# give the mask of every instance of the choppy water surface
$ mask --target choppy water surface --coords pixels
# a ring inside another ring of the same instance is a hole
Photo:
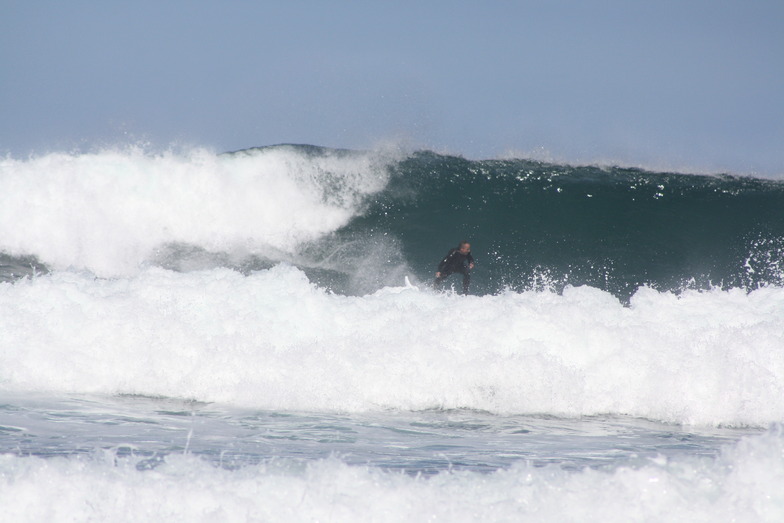
[[[193,454],[217,465],[232,468],[284,459],[304,461],[335,457],[346,463],[428,475],[448,470],[495,471],[522,460],[537,466],[555,464],[566,469],[613,467],[619,465],[632,465],[652,459],[682,455],[716,456],[722,446],[733,443],[743,436],[760,433],[759,429],[690,428],[616,416],[567,419],[550,416],[501,416],[475,411],[439,411],[351,414],[280,412],[236,409],[229,406],[135,396],[111,397],[79,396],[55,397],[4,394],[0,410],[0,452],[47,457],[66,456],[110,450],[121,456],[137,456],[139,469],[156,467],[168,454]]]

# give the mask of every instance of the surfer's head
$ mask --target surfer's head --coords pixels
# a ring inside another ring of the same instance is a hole
[[[470,243],[466,241],[462,241],[458,246],[458,250],[463,254],[466,254],[470,252],[471,248]]]

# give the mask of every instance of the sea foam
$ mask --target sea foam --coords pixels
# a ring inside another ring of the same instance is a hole
[[[711,521],[780,521],[784,516],[784,443],[778,426],[764,435],[749,437],[726,449],[718,459],[692,457],[654,458],[635,466],[624,465],[605,470],[586,469],[570,473],[556,466],[538,468],[522,462],[490,474],[471,472],[442,473],[427,479],[358,466],[349,466],[334,458],[306,463],[284,459],[233,470],[219,469],[191,455],[169,455],[155,470],[138,470],[136,457],[119,457],[111,449],[98,451],[91,456],[45,459],[0,454],[0,501],[5,519],[16,521],[102,520],[272,521],[332,520],[341,521],[407,521],[428,519],[450,521],[629,521],[646,520]]]
[[[346,224],[357,211],[366,196],[384,188],[387,175],[382,153],[353,153],[330,151],[310,154],[284,146],[219,155],[203,149],[154,155],[136,149],[88,154],[55,153],[26,160],[0,159],[0,251],[16,256],[35,255],[43,263],[53,269],[85,269],[104,277],[134,274],[162,245],[183,244],[211,251],[255,254],[276,251],[290,252],[302,243],[313,240]]]
[[[424,287],[385,288],[365,296],[337,296],[311,283],[300,269],[282,264],[246,276],[227,269],[179,273],[154,267],[128,278],[98,279],[87,273],[60,272],[0,285],[0,387],[7,390],[151,395],[194,399],[276,410],[364,411],[392,408],[405,410],[466,408],[501,413],[545,413],[570,417],[611,413],[685,424],[764,426],[784,419],[784,290],[772,286],[748,293],[738,290],[670,293],[641,288],[626,307],[609,293],[588,287],[567,287],[562,294],[535,291],[477,297],[435,293]]]

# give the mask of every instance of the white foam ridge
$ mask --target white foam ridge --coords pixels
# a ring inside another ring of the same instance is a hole
[[[293,147],[275,147],[222,156],[201,148],[179,153],[150,154],[136,148],[87,154],[54,153],[24,160],[7,158],[0,161],[0,252],[15,255],[34,255],[53,269],[85,269],[103,277],[135,274],[156,248],[169,243],[182,243],[221,253],[239,250],[252,254],[272,249],[289,252],[303,242],[314,240],[345,225],[358,209],[364,197],[382,189],[387,181],[384,152],[343,154],[334,151],[312,156]]]
[[[0,285],[0,390],[150,395],[193,399],[267,409],[354,412],[394,409],[408,410],[466,408],[501,413],[543,413],[570,417],[611,413],[684,424],[764,427],[784,417],[784,289],[686,291],[679,295],[642,288],[626,307],[610,294],[591,287],[567,287],[562,294],[534,291],[477,297],[435,293],[409,284],[363,296],[337,296],[312,284],[298,268],[283,264],[245,276],[227,268],[183,273],[151,267],[132,277],[98,280],[92,274],[62,271]]]
[[[728,448],[716,459],[701,457],[653,458],[637,466],[621,466],[612,470],[585,469],[571,473],[552,465],[540,469],[524,462],[488,475],[472,472],[442,473],[428,479],[345,464],[335,458],[306,463],[276,461],[232,471],[213,466],[191,455],[169,455],[154,471],[140,471],[134,466],[140,458],[120,457],[111,450],[98,451],[92,456],[47,459],[0,454],[0,504],[7,521],[246,521],[410,521],[431,520],[460,522],[477,521],[781,521],[784,517],[784,440],[778,427],[762,435],[748,437]]]

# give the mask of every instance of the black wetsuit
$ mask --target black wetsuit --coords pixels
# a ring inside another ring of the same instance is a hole
[[[434,288],[438,289],[445,279],[454,273],[459,273],[463,275],[463,294],[467,294],[470,283],[470,264],[475,263],[470,252],[466,254],[461,253],[458,248],[452,248],[449,252],[439,264],[438,267],[439,276],[435,279]]]

